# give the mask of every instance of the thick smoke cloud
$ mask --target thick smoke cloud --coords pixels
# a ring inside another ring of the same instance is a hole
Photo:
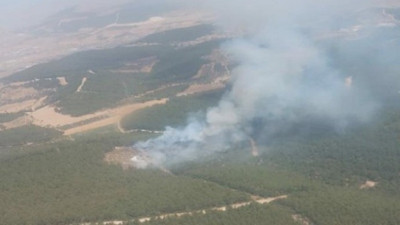
[[[222,48],[238,65],[232,73],[232,83],[230,89],[215,107],[209,108],[204,116],[189,119],[187,126],[182,128],[167,128],[163,136],[143,142],[138,143],[133,147],[145,151],[159,163],[167,164],[196,159],[197,157],[228,149],[236,144],[253,138],[268,139],[277,134],[293,130],[298,124],[322,123],[337,131],[345,129],[351,121],[367,122],[381,106],[382,98],[379,92],[390,84],[392,93],[397,92],[399,87],[398,68],[394,67],[396,59],[393,48],[398,50],[399,36],[396,32],[390,35],[393,40],[389,41],[387,36],[398,23],[395,19],[388,24],[388,20],[372,2],[355,0],[348,1],[340,0],[304,1],[286,0],[275,1],[253,0],[233,0],[204,3],[204,7],[209,7],[216,11],[218,24],[224,29],[239,30],[244,33],[243,37],[226,42]],[[374,20],[366,19],[365,15],[375,15]]]

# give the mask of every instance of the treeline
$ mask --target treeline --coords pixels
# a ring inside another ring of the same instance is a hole
[[[181,28],[170,30],[165,31],[157,33],[151,34],[142,39],[141,39],[137,42],[154,43],[167,44],[183,42],[191,41],[203,36],[211,34],[214,32],[215,28],[214,26],[207,24],[202,24],[194,26],[185,28]]]
[[[34,125],[25,126],[11,129],[8,130],[0,131],[0,147],[22,145],[32,143],[42,142],[49,141],[53,139],[62,135],[62,132],[58,131],[54,129],[46,128],[39,127]]]
[[[51,96],[52,101],[57,101],[61,112],[77,116],[93,112],[105,108],[114,106],[124,99],[147,92],[169,84],[184,83],[189,81],[207,61],[204,56],[209,55],[213,49],[218,48],[220,42],[216,41],[211,41],[196,46],[179,49],[173,49],[162,45],[153,50],[154,46],[140,47],[141,48],[149,48],[148,51],[130,47],[121,47],[114,50],[101,50],[112,52],[104,54],[112,58],[111,62],[106,62],[99,67],[91,67],[89,68],[97,73],[88,75],[87,69],[80,72],[74,72],[74,70],[66,75],[66,78],[69,83],[67,86],[59,87],[54,95]],[[134,73],[119,73],[118,69],[124,66],[125,63],[132,63],[136,58],[154,56],[157,62],[150,74]],[[155,98],[168,97],[177,93],[176,88],[166,92],[159,92]],[[87,80],[81,92],[77,93],[76,91],[82,80],[86,76]],[[93,53],[97,59],[97,54],[103,55],[103,52],[93,52],[87,56],[90,61]],[[119,55],[130,55],[134,55],[124,58]],[[109,59],[104,56],[102,56],[106,58],[98,61]]]
[[[180,172],[188,176],[212,181],[219,184],[256,195],[267,197],[290,194],[294,192],[298,192],[313,189],[314,187],[312,182],[299,174],[283,170],[277,169],[271,166],[261,166],[256,163],[243,163],[235,162],[237,163],[217,164],[206,164],[202,166],[187,168]]]
[[[301,139],[281,141],[270,148],[270,152],[264,155],[265,160],[280,164],[297,171],[301,171],[314,179],[320,179],[327,183],[344,185],[358,183],[367,179],[378,181],[393,183],[399,183],[400,179],[399,173],[400,169],[400,111],[392,111],[381,115],[382,119],[372,124],[363,125],[346,133],[328,137],[315,139]]]
[[[19,117],[23,115],[23,113],[0,113],[0,123],[10,122],[11,121],[18,118]]]
[[[387,225],[400,224],[400,203],[399,205],[400,195],[395,195],[383,194],[375,190],[361,190],[357,188],[342,187],[328,186],[326,185],[311,192],[302,192],[294,194],[290,198],[283,200],[283,204],[291,208],[299,214],[304,215],[316,224],[333,225],[339,224],[344,225]]]
[[[172,50],[172,49],[167,46],[145,46],[141,47],[118,47],[110,49],[92,50],[75,53],[57,60],[33,66],[29,68],[2,79],[2,82],[11,82],[28,81],[36,79],[53,78],[60,76],[72,77],[77,76],[82,76],[88,73],[88,70],[95,70],[93,71],[108,69],[118,68],[124,65],[124,62],[131,62],[146,57],[162,54]]]
[[[108,49],[86,51],[73,54],[54,61],[33,66],[1,80],[5,83],[20,81],[36,81],[26,85],[42,90],[47,89],[54,89],[56,93],[51,93],[47,102],[56,103],[61,112],[76,116],[93,112],[102,109],[114,106],[124,99],[170,84],[190,82],[192,77],[197,74],[202,65],[210,61],[204,57],[220,46],[222,40],[211,41],[183,48],[175,48],[167,44],[174,39],[178,41],[189,40],[207,33],[211,32],[213,26],[203,25],[170,31],[163,34],[155,34],[149,39],[165,40],[165,44],[144,46],[125,46]],[[154,57],[155,63],[153,70],[148,74],[133,71],[128,73],[119,71],[128,68],[127,64],[131,64],[136,61],[148,57]],[[57,77],[65,77],[68,84],[62,87],[58,84]],[[75,92],[85,76],[87,80],[81,92]],[[164,94],[177,94],[171,91]],[[156,96],[160,97],[161,92]]]
[[[103,161],[104,153],[111,150],[117,145],[127,141],[123,139],[100,136],[91,138],[81,138],[74,142],[68,141],[62,141],[57,143],[38,146],[31,146],[31,152],[2,160],[0,166],[0,224],[69,224],[79,222],[101,221],[117,219],[129,219],[142,216],[206,208],[249,200],[248,195],[211,183],[183,176],[174,176],[158,170],[124,170],[118,165],[109,165]]]

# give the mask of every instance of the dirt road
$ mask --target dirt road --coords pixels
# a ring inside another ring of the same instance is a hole
[[[137,110],[156,105],[160,104],[164,104],[169,100],[165,97],[164,99],[147,101],[148,102],[129,104],[110,109],[99,111],[94,113],[76,117],[59,113],[54,106],[46,106],[28,114],[32,119],[32,123],[37,126],[46,127],[58,128],[59,129],[66,126],[70,126],[72,128],[69,128],[64,131],[64,135],[70,135],[78,133],[84,132],[98,128],[118,123],[122,117],[127,115]],[[76,126],[72,125],[76,124]]]
[[[241,202],[223,206],[203,209],[192,211],[186,211],[166,214],[162,214],[158,216],[151,216],[143,217],[128,221],[114,220],[116,221],[105,221],[101,223],[82,223],[81,225],[101,224],[110,225],[117,225],[124,224],[130,222],[135,222],[143,223],[155,220],[163,220],[169,218],[179,218],[185,216],[192,216],[198,214],[207,214],[207,211],[225,212],[229,209],[235,210],[244,207],[248,206],[253,203],[257,203],[262,205],[271,203],[271,202],[282,199],[285,199],[289,196],[285,195],[280,196],[264,198],[257,196],[253,196],[253,200],[245,202]]]
[[[137,103],[123,106],[108,110],[103,113],[111,115],[107,118],[96,121],[83,125],[68,129],[64,131],[64,135],[70,135],[84,132],[102,127],[114,124],[119,124],[120,120],[125,116],[137,110],[149,107],[160,104],[164,104],[169,100],[166,98],[159,100],[154,100],[142,103]]]

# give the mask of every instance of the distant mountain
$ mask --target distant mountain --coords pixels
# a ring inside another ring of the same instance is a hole
[[[89,29],[105,27],[106,25],[117,24],[132,23],[144,21],[156,15],[161,15],[174,10],[178,9],[178,6],[170,1],[150,1],[140,0],[135,2],[116,4],[106,8],[102,7],[91,9],[87,5],[77,5],[70,7],[68,7],[48,17],[38,26],[34,28],[35,33],[49,32],[62,33],[76,32],[82,29]]]

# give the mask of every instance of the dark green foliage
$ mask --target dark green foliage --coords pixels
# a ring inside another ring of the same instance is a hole
[[[2,79],[4,83],[19,81],[29,81],[36,80],[27,85],[39,90],[48,89],[56,89],[55,93],[51,93],[48,99],[48,103],[56,103],[62,113],[76,116],[94,112],[106,108],[116,106],[121,100],[147,92],[167,85],[176,84],[186,85],[198,71],[204,63],[209,62],[204,58],[220,45],[221,41],[210,41],[193,46],[177,49],[167,44],[144,46],[123,46],[110,49],[93,50],[75,53],[57,60],[37,65]],[[212,32],[212,25],[200,25],[193,27],[169,31],[165,37],[156,35],[148,37],[165,40],[166,44],[174,39],[178,42],[185,40],[190,40],[200,35]],[[117,71],[132,63],[152,56],[157,62],[149,75],[138,72],[125,73]],[[61,76],[66,78],[68,85],[60,86],[56,78]],[[87,80],[81,92],[75,92],[85,76]],[[158,92],[156,98],[169,96],[161,96],[162,92]],[[144,99],[149,100],[149,96],[144,96]],[[163,92],[170,95],[171,92]]]
[[[202,24],[202,25],[193,26],[193,27],[184,28],[180,28],[152,34],[138,41],[140,42],[157,43],[167,44],[171,43],[184,42],[194,40],[197,38],[210,34],[214,31],[215,28],[211,25],[206,24]]]
[[[271,152],[265,155],[267,160],[284,165],[295,170],[304,172],[313,178],[321,179],[328,183],[341,185],[360,182],[361,179],[385,180],[390,182],[399,181],[400,161],[400,131],[399,129],[400,113],[394,111],[389,114],[385,113],[381,114],[382,119],[374,124],[368,124],[339,135],[327,137],[320,139],[298,139],[289,141],[281,142],[273,147]]]
[[[81,115],[93,112],[105,108],[114,106],[122,99],[134,95],[136,95],[157,87],[148,81],[143,81],[142,74],[138,75],[109,74],[109,73],[100,72],[93,76],[88,76],[85,84],[81,92],[75,92],[76,88],[80,85],[80,81],[77,85],[73,93],[62,96],[59,97],[59,103],[58,105],[63,113],[74,115]]]
[[[8,146],[21,145],[31,143],[41,142],[45,141],[49,141],[61,135],[62,133],[56,130],[48,128],[44,128],[32,125],[22,127],[1,131],[0,132],[0,146]]]
[[[303,215],[307,215],[308,218],[316,224],[333,225],[339,224],[342,225],[373,225],[378,224],[385,225],[400,224],[400,213],[399,195],[394,196],[386,195],[373,191],[339,187],[325,186],[321,186],[320,189],[309,192],[304,192],[296,194],[284,201],[284,204]]]
[[[260,158],[251,157],[247,144],[242,144],[229,151],[221,152],[201,161],[175,166],[173,176],[155,169],[143,170],[124,170],[119,166],[106,164],[103,160],[104,154],[117,146],[130,145],[136,141],[153,137],[147,134],[122,134],[112,133],[113,127],[75,136],[75,141],[67,141],[60,138],[61,132],[50,129],[28,126],[0,132],[0,224],[68,224],[92,221],[123,220],[166,213],[201,209],[249,200],[248,193],[267,197],[287,194],[289,198],[267,205],[253,205],[224,213],[211,211],[204,215],[153,221],[149,224],[295,224],[290,214],[299,214],[309,219],[315,224],[365,225],[374,224],[400,224],[400,113],[396,106],[398,102],[398,94],[392,95],[397,83],[391,83],[389,88],[382,86],[372,92],[391,96],[390,107],[375,123],[358,125],[341,133],[315,135],[295,136],[295,132],[272,139],[262,140],[263,134],[259,134]],[[30,84],[37,89],[56,87],[56,93],[48,100],[55,104],[65,113],[80,115],[119,104],[122,99],[133,102],[172,96],[182,90],[207,60],[203,58],[219,46],[220,41],[213,41],[190,47],[175,49],[170,46],[171,42],[192,40],[213,31],[210,26],[203,25],[151,35],[141,41],[164,43],[157,46],[137,47],[123,47],[77,53],[52,62],[35,66],[2,80],[6,82],[41,79]],[[189,114],[216,104],[223,92],[215,92],[201,95],[184,97],[172,97],[168,103],[139,111],[125,118],[122,123],[125,129],[138,129],[161,130],[166,126],[183,126]],[[129,63],[145,57],[155,57],[158,61],[151,74],[113,72]],[[369,71],[368,66],[361,70],[350,61],[345,74],[358,74],[362,71],[372,78],[379,79],[376,71]],[[360,190],[359,186],[368,179],[377,181],[378,185],[374,189]],[[169,84],[181,84],[136,98],[132,97]],[[6,122],[21,116],[16,114],[2,114],[0,122]],[[54,77],[65,76],[69,84],[61,88]],[[88,80],[81,93],[74,93],[85,76]],[[366,64],[361,57],[356,63]],[[93,70],[97,74],[89,74],[88,70]]]
[[[171,81],[184,80],[193,77],[198,71],[201,67],[206,61],[203,57],[209,55],[213,50],[218,48],[223,41],[210,41],[197,45],[176,50],[167,54],[161,55],[159,58],[160,61],[156,65],[151,75],[159,80],[171,82]]]
[[[159,105],[149,108],[138,111],[124,118],[121,123],[124,128],[128,130],[136,129],[159,130],[163,130],[167,126],[180,126],[184,125],[187,120],[190,113],[197,112],[203,110],[203,111],[209,107],[217,104],[222,94],[223,93],[220,91],[198,95],[183,97],[177,97],[172,99],[164,105]]]
[[[230,164],[201,166],[186,170],[183,173],[189,176],[212,181],[216,183],[249,193],[266,197],[287,194],[312,189],[312,185],[309,180],[298,174],[282,170],[278,170],[272,167],[259,165],[250,163],[228,163]]]
[[[147,91],[153,90],[171,84],[190,82],[190,78],[194,76],[206,61],[203,57],[211,53],[212,50],[218,47],[219,42],[211,42],[201,44],[197,46],[176,50],[166,46],[128,47],[122,47],[106,50],[100,50],[77,53],[59,60],[43,64],[38,65],[9,77],[6,81],[23,81],[38,78],[43,79],[31,84],[36,89],[49,88],[49,84],[57,87],[56,93],[50,95],[50,102],[56,102],[61,112],[77,116],[114,106],[123,99],[141,94]],[[153,70],[150,74],[144,74],[138,73],[126,74],[110,71],[124,66],[124,63],[131,62],[141,58],[151,56],[156,56],[158,61]],[[67,86],[58,86],[55,78],[59,76],[65,76],[68,82]],[[82,81],[83,77],[87,77],[87,81],[84,86],[81,92],[76,92]],[[159,98],[168,96],[161,96],[162,92],[160,92],[154,97]],[[90,74],[87,70],[94,70],[96,74]],[[53,78],[52,81],[42,80],[45,78]],[[171,92],[163,92],[169,95]]]
[[[24,114],[22,113],[0,113],[0,123],[10,122],[11,121],[17,119],[17,118],[22,116]]]
[[[120,142],[116,139],[99,136],[95,138],[87,138],[79,139],[75,142],[64,141],[46,146],[41,146],[39,151],[32,149],[34,153],[14,158],[10,157],[0,163],[0,175],[1,179],[0,188],[0,224],[68,224],[73,222],[90,221],[100,221],[114,219],[128,219],[134,217],[194,209],[198,209],[227,204],[248,199],[247,195],[227,189],[215,184],[201,181],[187,177],[173,176],[157,170],[130,170],[124,171],[121,167],[108,165],[103,161],[104,153]]]
[[[36,65],[30,68],[14,74],[13,75],[3,79],[3,81],[9,82],[16,81],[23,81],[32,80],[36,78],[54,78],[60,76],[64,76],[68,77],[75,76],[81,76],[88,74],[87,70],[95,70],[93,71],[122,67],[124,62],[131,62],[141,58],[164,54],[169,51],[171,51],[171,48],[164,46],[147,46],[143,47],[120,47],[109,49],[97,50],[93,50],[76,53],[57,60],[42,64]]]

